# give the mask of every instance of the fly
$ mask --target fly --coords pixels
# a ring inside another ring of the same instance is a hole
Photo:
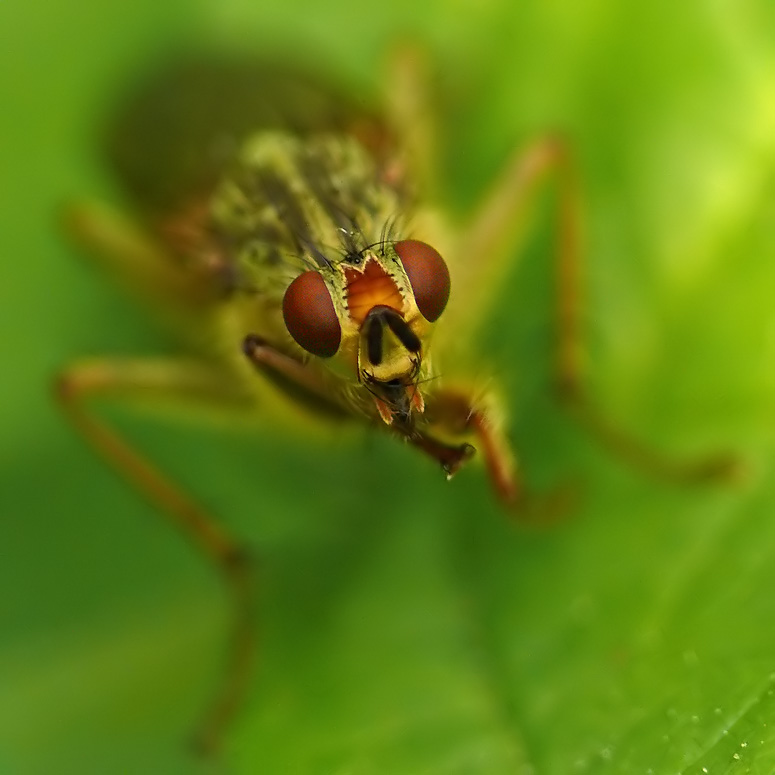
[[[578,236],[579,189],[570,149],[559,137],[545,136],[516,151],[477,209],[461,224],[449,223],[429,200],[435,187],[434,144],[421,56],[405,50],[394,58],[381,110],[371,111],[304,76],[255,63],[194,59],[170,68],[144,86],[119,114],[109,135],[109,155],[135,211],[131,219],[92,204],[72,208],[69,230],[128,288],[160,310],[181,335],[183,356],[175,358],[99,358],[72,364],[57,379],[57,397],[79,432],[201,550],[221,571],[236,601],[234,645],[228,673],[203,725],[202,746],[213,749],[239,706],[253,654],[251,563],[236,538],[93,410],[90,399],[131,395],[196,402],[252,417],[270,405],[280,412],[303,411],[325,420],[357,422],[395,436],[431,458],[451,478],[478,450],[498,498],[513,513],[551,513],[561,507],[567,493],[532,494],[523,482],[506,432],[505,403],[495,388],[483,394],[466,374],[465,365],[479,358],[477,333],[509,271],[516,249],[520,217],[535,188],[547,177],[558,181],[557,330],[556,379],[563,404],[609,449],[639,467],[676,480],[704,480],[729,474],[734,463],[727,455],[688,462],[670,460],[620,432],[599,412],[584,387],[579,316],[582,261]]]

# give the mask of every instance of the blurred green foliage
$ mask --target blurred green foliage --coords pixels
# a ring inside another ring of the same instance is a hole
[[[212,572],[67,429],[49,401],[47,385],[56,368],[78,354],[155,352],[168,346],[125,298],[78,263],[55,229],[56,207],[73,195],[113,195],[94,146],[95,131],[119,83],[157,53],[191,40],[271,49],[375,85],[387,47],[404,36],[423,41],[437,65],[449,204],[461,211],[474,202],[514,144],[550,127],[572,136],[584,175],[591,384],[612,418],[663,448],[685,455],[721,446],[740,451],[752,464],[744,486],[682,489],[645,479],[605,454],[566,419],[549,397],[551,203],[539,205],[526,249],[482,344],[510,395],[511,428],[530,480],[545,486],[572,474],[584,483],[584,501],[564,524],[532,532],[507,523],[475,467],[447,485],[427,461],[384,438],[357,439],[326,447],[273,429],[254,440],[120,416],[133,436],[255,548],[261,559],[262,670],[226,753],[234,773],[768,773],[775,770],[775,489],[772,478],[775,418],[775,6],[762,0],[678,4],[556,0],[547,3],[399,2],[367,8],[350,0],[261,4],[237,0],[106,5],[84,0],[41,8],[11,0],[0,4],[0,127],[3,377],[0,387],[0,773],[196,772],[182,744],[220,671],[229,609]]]

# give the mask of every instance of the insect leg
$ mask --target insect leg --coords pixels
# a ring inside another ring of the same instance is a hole
[[[568,484],[546,493],[533,493],[525,484],[510,442],[503,428],[503,417],[492,394],[488,395],[486,402],[477,400],[464,390],[446,388],[438,391],[428,398],[426,410],[433,425],[456,437],[475,436],[477,450],[481,453],[494,490],[503,503],[514,513],[521,523],[539,522],[544,523],[551,521],[566,511],[575,495],[575,489]]]
[[[174,304],[183,309],[194,307],[200,311],[203,304],[219,300],[223,294],[224,284],[228,279],[217,256],[204,251],[194,259],[177,257],[152,235],[119,212],[103,204],[94,202],[78,202],[67,206],[61,215],[65,231],[120,283],[138,296],[165,310]]]
[[[352,415],[343,404],[336,402],[320,373],[301,362],[279,351],[257,336],[250,335],[244,339],[243,350],[251,363],[266,376],[272,379],[282,378],[296,397],[310,408],[336,419],[347,419]],[[436,461],[450,478],[473,453],[473,448],[467,443],[448,443],[412,426],[394,422],[389,425],[379,421],[376,426],[408,442]]]
[[[454,255],[450,256],[453,290],[445,314],[445,328],[440,326],[436,336],[457,337],[462,329],[472,338],[476,337],[476,330],[486,320],[499,292],[508,276],[513,271],[520,241],[526,226],[527,216],[537,188],[552,174],[566,174],[566,167],[563,161],[564,145],[553,137],[544,137],[516,150],[479,204],[456,240]],[[575,227],[568,217],[563,226],[568,229]],[[465,289],[465,293],[459,293],[454,289]]]
[[[314,410],[336,418],[344,418],[350,415],[343,403],[336,400],[322,373],[278,350],[259,336],[249,335],[244,338],[242,347],[246,357],[259,371],[271,380],[282,382],[284,387],[291,388],[296,398],[303,404]]]
[[[392,129],[396,135],[406,178],[418,187],[420,196],[427,197],[434,194],[434,186],[438,184],[436,129],[432,104],[432,91],[429,87],[429,62],[420,46],[404,43],[395,47],[388,58],[385,82],[385,95],[386,110]]]
[[[74,426],[99,455],[105,458],[135,487],[218,568],[229,590],[235,609],[232,649],[226,673],[206,716],[196,741],[202,752],[213,752],[217,747],[221,736],[241,704],[250,675],[254,657],[253,606],[254,599],[253,566],[245,549],[205,510],[139,452],[108,423],[97,416],[89,403],[91,399],[141,398],[191,403],[231,412],[245,411],[246,407],[236,394],[225,392],[222,379],[206,365],[191,361],[123,359],[101,359],[81,362],[61,371],[55,383],[55,395],[61,407]]]
[[[734,477],[739,471],[739,464],[731,454],[718,454],[694,460],[677,460],[647,446],[620,429],[600,412],[588,395],[583,378],[584,345],[580,320],[582,303],[582,258],[580,231],[580,193],[576,170],[568,144],[559,138],[547,136],[514,156],[470,223],[462,246],[468,255],[477,257],[477,261],[459,262],[454,282],[466,288],[463,300],[467,311],[481,316],[491,301],[493,292],[500,287],[520,229],[520,223],[531,193],[542,180],[552,174],[559,182],[558,242],[556,262],[556,316],[557,338],[555,357],[556,382],[561,400],[578,422],[604,446],[633,466],[659,477],[685,482]]]

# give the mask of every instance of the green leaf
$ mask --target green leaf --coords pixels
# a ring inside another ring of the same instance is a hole
[[[0,771],[12,773],[192,772],[200,768],[183,747],[219,676],[228,641],[229,607],[213,571],[67,429],[46,393],[54,370],[78,354],[163,352],[170,347],[130,302],[77,261],[55,231],[55,210],[68,196],[112,196],[92,139],[122,80],[164,50],[194,39],[268,49],[292,58],[313,51],[333,69],[374,85],[386,50],[401,37],[420,40],[438,67],[445,167],[451,206],[462,210],[474,203],[513,147],[540,131],[557,128],[571,137],[583,172],[590,383],[599,404],[622,427],[678,457],[731,448],[746,458],[750,474],[742,485],[683,488],[646,478],[598,448],[550,399],[552,201],[541,202],[522,257],[494,313],[483,347],[508,398],[511,431],[529,481],[542,488],[571,478],[583,485],[580,505],[559,523],[532,530],[504,518],[480,468],[472,467],[447,484],[431,464],[391,440],[351,435],[330,441],[272,425],[251,439],[144,418],[120,418],[131,436],[254,548],[260,564],[260,668],[224,755],[232,772],[375,773],[768,773],[775,770],[775,487],[772,476],[775,418],[775,220],[774,12],[764,0],[736,4],[595,2],[382,4],[373,10],[348,0],[266,6],[251,2],[135,3],[122,10],[78,0],[46,11],[0,3],[3,110],[0,150],[1,245],[6,269],[0,316],[5,345],[0,408]]]

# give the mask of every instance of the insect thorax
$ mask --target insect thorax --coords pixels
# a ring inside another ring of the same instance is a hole
[[[328,134],[300,137],[282,132],[265,132],[253,136],[245,144],[232,173],[223,180],[213,200],[212,213],[219,236],[236,265],[241,287],[278,304],[288,284],[300,273],[309,269],[325,270],[372,246],[390,238],[398,216],[405,213],[407,198],[399,185],[389,183],[385,165],[373,157],[352,136]]]
[[[213,222],[220,242],[236,268],[237,290],[243,299],[244,323],[253,327],[243,333],[258,333],[280,349],[333,377],[347,404],[358,413],[374,416],[381,383],[389,383],[402,400],[390,400],[406,415],[418,381],[427,378],[430,362],[422,344],[430,324],[420,316],[407,276],[393,245],[405,235],[408,199],[394,159],[378,160],[350,135],[322,134],[304,138],[281,132],[264,132],[249,138],[232,171],[217,189],[212,205]],[[319,354],[316,344],[299,347],[298,331],[291,337],[284,318],[286,294],[294,279],[317,272],[324,281],[335,311],[340,333],[335,351]],[[310,352],[323,356],[310,362]]]

